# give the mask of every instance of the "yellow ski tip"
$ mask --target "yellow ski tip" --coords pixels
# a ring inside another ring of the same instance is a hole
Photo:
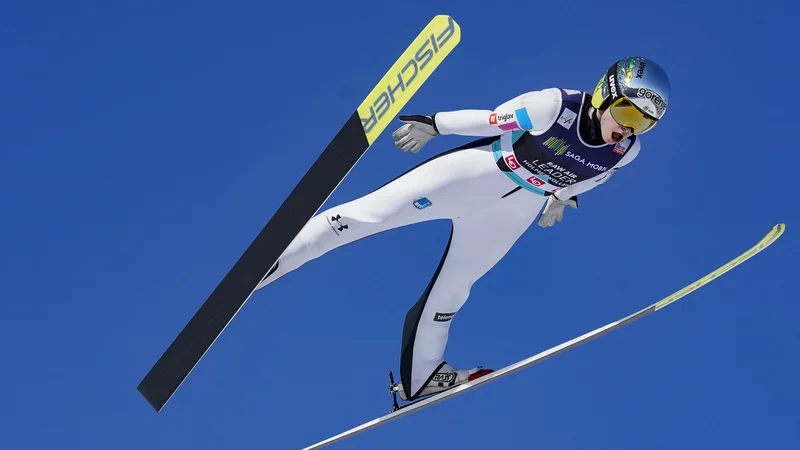
[[[756,244],[748,250],[717,269],[680,290],[654,304],[654,310],[658,310],[678,300],[705,285],[749,259],[776,241],[785,231],[785,223],[778,223]]]
[[[399,112],[445,58],[459,44],[461,37],[461,29],[457,22],[449,15],[437,15],[429,22],[392,66],[357,109],[368,141],[370,146]]]

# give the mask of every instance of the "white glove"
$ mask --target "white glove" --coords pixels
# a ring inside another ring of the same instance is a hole
[[[405,152],[409,150],[413,153],[417,153],[423,146],[433,138],[439,135],[435,125],[434,118],[420,115],[413,115],[411,116],[399,116],[399,120],[405,123],[405,124],[393,132],[392,136],[396,146]]]
[[[550,195],[542,213],[538,221],[539,226],[543,228],[553,226],[556,222],[562,222],[564,209],[567,205],[573,208],[577,208],[578,206],[577,197],[573,197],[565,201],[560,200],[554,195]]]

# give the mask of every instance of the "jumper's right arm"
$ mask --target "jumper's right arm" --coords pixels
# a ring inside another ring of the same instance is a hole
[[[560,108],[561,97],[557,89],[552,88],[539,91],[529,92],[516,97],[502,104],[493,110],[469,109],[439,112],[431,116],[414,115],[398,117],[406,124],[393,133],[396,145],[405,151],[409,150],[416,152],[431,139],[438,135],[454,135],[483,137],[497,136],[510,131],[526,131],[545,130],[552,124]]]

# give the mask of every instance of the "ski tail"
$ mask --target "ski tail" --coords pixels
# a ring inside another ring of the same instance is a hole
[[[160,411],[173,395],[256,289],[258,284],[306,223],[312,218],[392,120],[460,41],[461,33],[459,25],[449,16],[439,15],[433,18],[361,103],[240,258],[146,375],[138,386],[138,390],[156,411]]]

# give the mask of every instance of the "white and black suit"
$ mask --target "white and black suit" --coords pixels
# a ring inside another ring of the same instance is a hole
[[[552,88],[523,94],[491,110],[467,110],[437,113],[432,118],[439,134],[483,137],[478,140],[434,157],[365,196],[327,209],[311,219],[282,255],[275,270],[259,285],[259,289],[309,261],[345,244],[397,227],[435,219],[450,219],[452,223],[450,239],[441,262],[421,296],[407,313],[403,330],[400,363],[400,376],[406,398],[413,399],[443,363],[449,329],[456,314],[468,298],[472,285],[495,265],[534,221],[551,194],[564,201],[593,188],[607,179],[612,172],[634,159],[640,148],[638,139],[633,137],[613,146],[601,141],[597,120],[590,117],[590,95],[577,91]]]

